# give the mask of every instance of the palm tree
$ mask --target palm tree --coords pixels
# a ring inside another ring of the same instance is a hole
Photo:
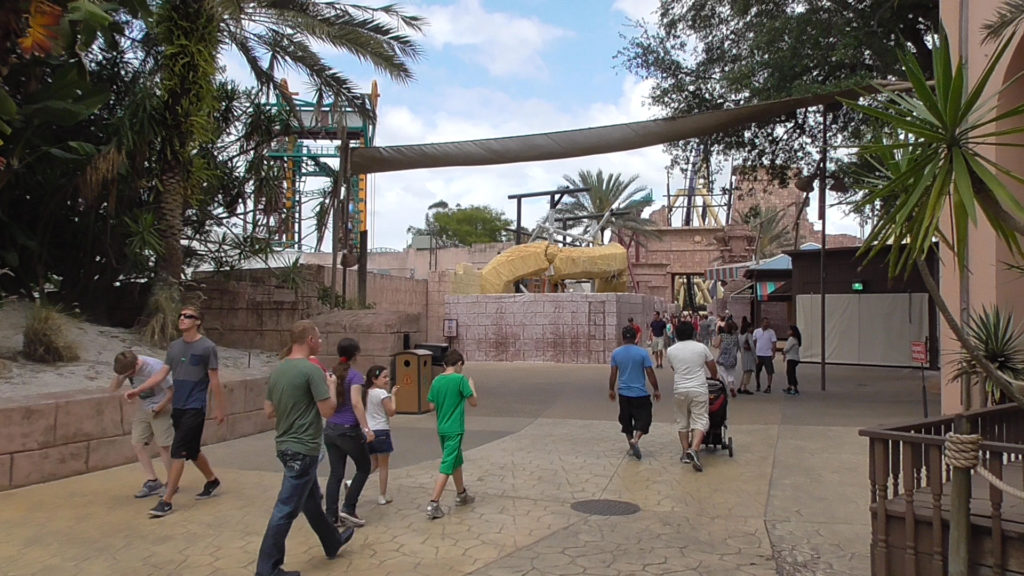
[[[754,205],[741,216],[741,221],[748,226],[755,235],[755,258],[760,261],[779,255],[788,243],[790,233],[783,221],[784,211],[781,209],[766,213],[761,205]]]
[[[283,67],[301,72],[313,88],[315,101],[322,105],[330,99],[344,103],[369,117],[373,114],[352,80],[332,69],[314,49],[314,44],[351,54],[397,82],[406,83],[414,77],[408,63],[419,59],[420,47],[406,32],[421,32],[424,20],[404,13],[396,6],[388,5],[377,8],[339,3],[323,3],[304,0],[163,0],[154,11],[151,33],[160,51],[156,74],[159,85],[160,103],[157,123],[159,138],[157,165],[162,247],[158,261],[157,294],[176,291],[183,269],[182,216],[205,167],[196,162],[196,151],[214,137],[212,117],[216,108],[214,81],[219,72],[217,63],[223,47],[231,47],[243,57],[261,93],[274,94],[294,107],[292,96],[281,86],[277,74]]]
[[[159,71],[163,109],[163,134],[160,159],[161,210],[164,247],[159,271],[166,281],[175,282],[181,278],[181,214],[188,196],[194,151],[210,137],[210,117],[214,110],[213,83],[222,46],[230,46],[242,56],[261,91],[275,93],[288,103],[292,96],[281,87],[277,72],[284,67],[302,72],[313,88],[315,101],[322,104],[329,99],[339,100],[366,114],[372,114],[353,81],[331,68],[313,48],[314,43],[351,54],[398,82],[406,83],[414,77],[408,63],[420,57],[420,47],[405,31],[420,32],[424,23],[420,17],[407,15],[391,4],[377,8],[337,3],[322,3],[303,0],[164,0],[156,10],[153,27],[158,45],[163,49]]]
[[[1024,208],[997,174],[1023,184],[1024,178],[988,155],[984,144],[991,144],[993,139],[1024,133],[1024,126],[1001,128],[995,124],[1024,115],[1024,103],[1000,113],[996,111],[997,96],[1011,84],[1004,85],[991,96],[985,95],[988,83],[1013,38],[1002,41],[972,87],[968,84],[961,62],[953,63],[948,40],[942,34],[933,53],[935,80],[930,84],[913,56],[901,53],[901,58],[913,90],[907,94],[883,90],[880,99],[872,105],[846,101],[846,105],[879,120],[890,127],[889,138],[862,146],[860,152],[874,168],[875,175],[860,182],[866,193],[859,203],[860,209],[883,207],[861,251],[871,256],[891,245],[890,274],[895,275],[917,268],[942,316],[972,363],[1006,395],[1024,408],[1024,397],[1015,389],[1010,379],[989,362],[942,298],[937,285],[924,261],[937,239],[952,249],[959,272],[966,275],[967,238],[970,228],[976,226],[979,212],[1015,257],[1024,257],[1020,237],[1024,232]],[[950,231],[939,227],[947,217],[951,222]]]
[[[624,179],[619,173],[605,175],[600,168],[596,173],[586,170],[580,170],[576,176],[564,175],[563,178],[570,188],[590,188],[586,193],[574,195],[571,200],[563,203],[557,208],[555,218],[587,216],[592,218],[589,224],[580,224],[592,232],[592,238],[595,245],[605,244],[605,231],[612,230],[615,237],[622,244],[628,236],[631,242],[633,237],[646,237],[653,236],[651,220],[640,217],[642,211],[653,204],[653,198],[648,187],[640,185],[634,186],[640,175],[634,175]]]

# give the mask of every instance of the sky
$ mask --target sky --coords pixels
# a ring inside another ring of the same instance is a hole
[[[651,18],[659,0],[424,0],[400,3],[407,13],[424,16],[429,24],[420,40],[425,56],[412,66],[416,79],[408,85],[395,84],[344,54],[324,52],[326,60],[368,90],[376,78],[381,92],[375,146],[444,142],[537,133],[652,119],[664,114],[646,104],[649,85],[626,72],[614,57],[633,33],[632,21]],[[423,226],[428,206],[441,199],[452,205],[489,205],[515,219],[515,203],[507,195],[553,189],[565,183],[562,176],[586,169],[640,176],[637,183],[652,188],[657,206],[666,204],[666,168],[670,160],[660,146],[633,151],[561,160],[482,167],[455,167],[378,174],[370,177],[370,248],[402,249],[409,243],[408,226]],[[523,224],[531,226],[547,213],[545,198],[523,201]],[[837,209],[829,212],[829,232],[859,233],[855,219],[845,218]],[[246,83],[247,77],[238,58],[229,54],[224,61],[228,75]],[[671,189],[684,187],[684,176],[678,170],[670,176]],[[301,78],[289,78],[289,85],[305,96]]]

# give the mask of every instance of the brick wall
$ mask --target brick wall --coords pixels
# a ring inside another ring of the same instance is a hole
[[[69,391],[16,398],[6,403],[0,410],[0,491],[54,480],[122,465],[135,461],[135,456],[130,443],[131,421],[138,403],[128,403],[118,394],[99,391]],[[211,418],[206,421],[203,438],[203,445],[242,437],[273,429],[273,423],[262,413],[266,382],[265,378],[223,382],[227,407],[227,420],[219,426]]]
[[[459,335],[452,344],[473,361],[525,362],[553,362],[573,364],[606,364],[611,353],[621,342],[621,330],[630,316],[643,326],[656,310],[664,310],[665,300],[641,294],[563,294],[546,294],[452,295],[445,298],[446,316],[458,320]]]

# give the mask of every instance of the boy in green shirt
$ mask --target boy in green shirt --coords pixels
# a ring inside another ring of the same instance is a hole
[[[478,405],[476,390],[472,379],[463,375],[464,357],[459,351],[452,349],[446,355],[444,361],[445,371],[433,380],[428,395],[428,401],[432,409],[436,410],[438,433],[443,452],[439,473],[432,497],[426,511],[427,517],[432,520],[443,517],[445,513],[439,503],[449,477],[453,476],[457,492],[455,505],[466,505],[471,503],[476,499],[467,492],[464,485],[462,469],[463,459],[461,447],[463,435],[465,431],[465,402],[474,407]]]

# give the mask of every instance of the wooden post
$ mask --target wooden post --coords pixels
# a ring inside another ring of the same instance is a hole
[[[948,576],[968,576],[969,560],[968,547],[971,529],[970,522],[971,474],[969,469],[954,467],[952,471],[952,481],[950,497],[950,524],[948,548],[949,552]],[[970,434],[970,424],[962,412],[954,419],[954,432],[961,435]]]

